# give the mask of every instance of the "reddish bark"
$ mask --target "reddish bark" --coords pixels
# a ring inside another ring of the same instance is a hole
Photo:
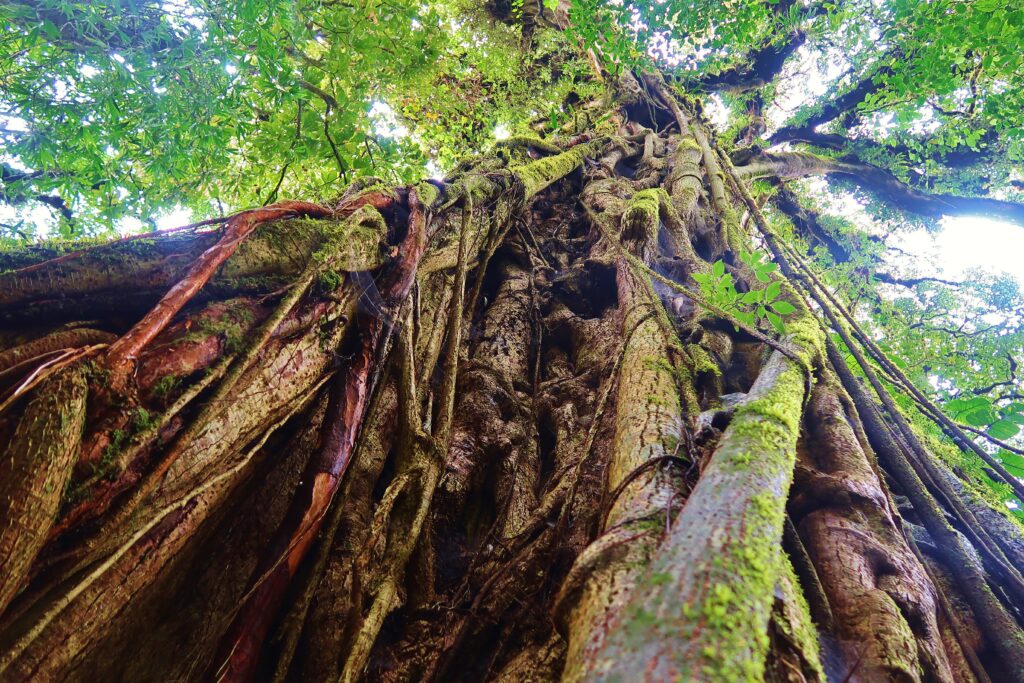
[[[355,351],[346,368],[334,381],[324,422],[321,447],[309,464],[285,522],[250,582],[252,587],[222,641],[211,672],[217,681],[248,681],[258,663],[263,642],[281,606],[286,591],[317,534],[351,459],[364,417],[369,396],[376,379],[378,356],[392,329],[387,317],[364,312],[359,317]],[[397,258],[385,267],[376,284],[388,315],[394,315],[405,300],[415,280],[417,267],[427,245],[427,229],[425,211],[413,189],[408,196],[410,213],[406,235],[397,248]]]
[[[216,244],[205,251],[192,265],[187,275],[175,285],[164,296],[148,313],[107,350],[106,363],[112,374],[111,381],[115,388],[122,387],[142,349],[165,328],[170,321],[195,295],[233,253],[241,242],[260,224],[285,218],[302,217],[326,218],[335,214],[332,209],[307,202],[288,201],[237,214],[227,221],[223,234]]]

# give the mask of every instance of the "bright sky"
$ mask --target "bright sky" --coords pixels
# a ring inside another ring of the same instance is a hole
[[[992,272],[1008,272],[1024,285],[1024,227],[1005,222],[976,217],[948,217],[942,220],[942,231],[933,235],[922,229],[901,236],[890,243],[910,253],[935,256],[935,262],[942,274],[955,279],[962,277],[965,271],[972,268],[979,268]]]

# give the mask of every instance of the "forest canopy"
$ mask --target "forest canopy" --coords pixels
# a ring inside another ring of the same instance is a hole
[[[0,134],[3,146],[2,200],[9,208],[0,235],[32,235],[44,224],[63,235],[97,234],[125,226],[143,229],[161,215],[185,206],[199,219],[287,197],[330,198],[343,183],[368,174],[406,181],[451,170],[457,160],[492,145],[496,129],[506,135],[556,128],[601,90],[583,45],[613,77],[619,70],[661,68],[682,87],[705,94],[704,103],[724,139],[766,147],[804,142],[831,157],[873,164],[918,191],[1012,199],[1023,196],[1024,104],[1019,46],[1024,40],[1024,9],[1009,0],[915,2],[911,0],[668,2],[546,2],[533,8],[519,0],[354,3],[243,0],[239,2],[12,2],[0,7]]]

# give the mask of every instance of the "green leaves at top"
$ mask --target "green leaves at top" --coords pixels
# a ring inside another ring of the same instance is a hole
[[[977,428],[984,428],[987,434],[994,438],[1003,440],[1015,437],[1024,425],[1024,403],[1015,402],[1004,406],[996,405],[982,395],[969,398],[958,398],[945,403],[945,409],[953,419]]]

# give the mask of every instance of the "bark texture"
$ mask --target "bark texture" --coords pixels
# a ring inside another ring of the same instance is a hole
[[[805,262],[775,238],[746,186],[750,177],[795,174],[793,161],[759,158],[735,169],[690,101],[651,76],[631,78],[599,128],[566,131],[552,139],[513,138],[439,182],[394,188],[363,180],[330,205],[287,202],[240,214],[209,227],[90,246],[42,246],[2,255],[0,318],[11,331],[0,335],[0,640],[0,680],[629,681],[955,681],[1024,680],[1019,528],[982,503],[923,447],[887,396],[872,397],[856,377],[884,364],[866,340],[853,370],[826,335],[851,323],[815,284]],[[753,249],[758,234],[783,268],[774,285],[792,309],[782,334],[721,310],[701,294],[699,279],[727,271],[741,293],[765,286],[739,254]]]

